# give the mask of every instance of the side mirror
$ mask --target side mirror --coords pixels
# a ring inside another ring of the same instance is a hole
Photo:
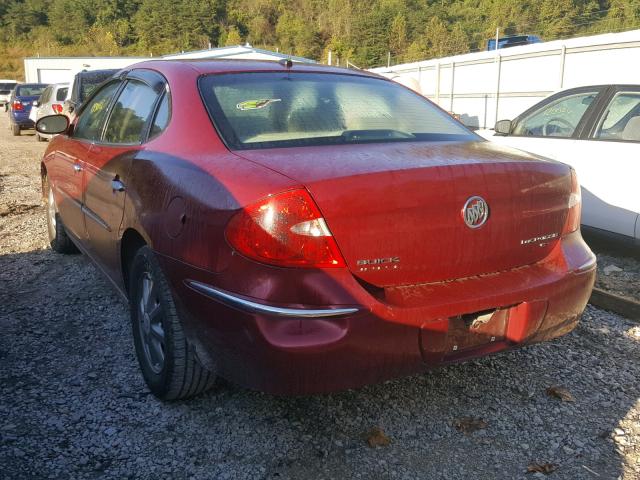
[[[69,120],[67,116],[63,115],[51,115],[40,118],[36,123],[35,128],[38,133],[47,134],[58,134],[63,133],[67,131],[69,127]]]
[[[32,106],[37,107],[39,106],[39,102],[40,101],[36,100],[32,102]]]
[[[512,124],[511,120],[501,120],[496,122],[494,130],[496,135],[509,135],[511,132]]]

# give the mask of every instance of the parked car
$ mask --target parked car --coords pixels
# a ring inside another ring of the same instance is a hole
[[[66,115],[43,117],[37,123],[39,133],[60,133],[51,140],[42,160],[43,192],[47,201],[49,241],[56,252],[71,252],[77,247],[96,263],[130,305],[134,342],[142,373],[152,393],[163,399],[185,398],[209,388],[217,375],[251,388],[282,394],[324,392],[354,387],[560,336],[574,329],[589,297],[595,275],[595,258],[582,239],[579,227],[580,193],[574,170],[561,163],[506,149],[481,139],[425,98],[392,81],[367,72],[314,65],[250,61],[150,61],[132,66],[125,74],[107,81],[84,103],[70,127]]]
[[[33,103],[29,117],[34,123],[41,117],[54,114],[61,114],[63,111],[63,103],[67,96],[68,88],[68,83],[51,84],[45,89],[37,101]],[[51,138],[53,136],[46,134],[41,134],[36,131],[36,139],[39,141],[44,141]]]
[[[577,172],[581,183],[583,204],[582,223],[588,233],[600,237],[605,236],[623,243],[640,245],[640,196],[637,191],[640,170],[640,85],[599,85],[568,89],[555,94],[531,107],[512,121],[506,120],[500,121],[492,131],[485,130],[478,133],[492,141],[560,161],[572,166]]]
[[[75,116],[76,111],[99,85],[119,71],[118,69],[103,69],[101,70],[81,71],[74,76],[71,83],[65,100],[63,106],[63,114],[67,115],[72,121]]]
[[[34,123],[29,117],[30,111],[34,103],[38,99],[47,86],[46,84],[18,84],[12,92],[10,99],[10,111],[9,115],[10,121],[10,127],[14,136],[20,136],[21,130],[34,128]]]
[[[0,79],[0,106],[4,106],[5,112],[8,111],[9,99],[10,101],[11,92],[18,83],[14,80]]]
[[[498,49],[506,48],[525,45],[533,44],[542,42],[541,38],[535,35],[513,35],[509,36],[503,37],[498,38]],[[487,41],[487,51],[491,51],[496,50],[496,39],[492,38]]]

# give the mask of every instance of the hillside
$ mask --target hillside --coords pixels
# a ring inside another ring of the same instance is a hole
[[[385,64],[390,53],[392,63],[397,63],[482,49],[499,27],[502,34],[536,34],[547,40],[585,34],[620,31],[640,27],[640,0],[320,0],[0,0],[0,78],[21,78],[24,56],[93,55],[128,55],[155,56],[175,52],[248,42],[255,46],[326,61],[328,51],[332,50],[334,59],[348,60],[361,68]]]

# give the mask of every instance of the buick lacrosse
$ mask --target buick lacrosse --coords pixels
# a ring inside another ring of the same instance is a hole
[[[59,114],[41,118],[36,125],[39,133],[55,134],[42,160],[42,180],[51,246],[57,252],[83,251],[129,303],[135,348],[144,379],[153,393],[161,399],[185,398],[207,390],[218,376],[247,387],[280,394],[308,394],[356,387],[556,337],[573,330],[587,302],[595,278],[595,258],[580,236],[580,188],[574,171],[569,166],[484,141],[425,98],[400,85],[370,73],[308,64],[244,61],[148,61],[126,68],[107,81],[84,103],[73,122]]]

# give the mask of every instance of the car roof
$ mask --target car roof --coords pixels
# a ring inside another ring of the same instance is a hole
[[[161,71],[164,65],[194,70],[201,74],[256,72],[279,72],[283,71],[313,73],[330,73],[379,78],[386,78],[377,74],[363,70],[329,66],[317,63],[306,63],[292,62],[290,67],[286,67],[286,59],[277,61],[265,60],[233,59],[167,59],[146,61],[132,65],[123,70],[138,68],[156,68]]]

